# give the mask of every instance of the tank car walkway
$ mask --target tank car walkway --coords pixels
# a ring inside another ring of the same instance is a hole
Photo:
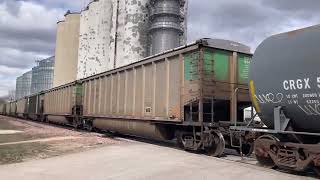
[[[305,177],[301,177],[263,168],[256,166],[229,161],[186,152],[172,148],[138,142],[134,142],[126,144],[109,146],[80,153],[67,155],[43,160],[39,160],[18,164],[0,166],[0,175],[1,179],[20,180],[56,180],[60,179],[77,180],[81,180],[132,179],[151,179],[156,180],[171,179],[176,180],[181,179],[185,180],[198,179],[217,179],[244,180],[253,179],[266,180],[277,179],[281,180],[298,179],[305,179]]]

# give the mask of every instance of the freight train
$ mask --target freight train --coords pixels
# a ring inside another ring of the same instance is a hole
[[[70,125],[90,130],[99,129],[162,140],[171,140],[176,138],[177,142],[184,150],[202,150],[213,156],[220,156],[226,147],[239,148],[240,153],[250,154],[253,149],[258,162],[269,167],[277,167],[299,171],[305,171],[312,168],[319,174],[320,166],[320,125],[319,121],[320,111],[319,107],[320,101],[320,76],[317,69],[319,62],[316,58],[320,56],[318,45],[320,41],[320,25],[269,37],[259,46],[251,60],[252,55],[243,49],[237,44],[230,42],[233,46],[224,46],[218,45],[207,39],[200,40],[196,43],[157,55],[127,66],[100,74],[37,94],[0,106],[2,114]],[[244,109],[253,105],[256,113],[249,122],[244,121]],[[256,124],[256,115],[260,118],[262,124]]]
[[[231,147],[229,127],[235,123],[234,117],[243,117],[243,110],[251,105],[248,87],[248,70],[252,55],[249,47],[235,42],[222,40],[202,39],[192,44],[161,53],[132,64],[83,79],[20,99],[1,106],[2,114],[35,120],[72,126],[89,130],[96,129],[161,140],[170,140],[177,139],[177,143],[184,149],[205,152],[213,156],[220,156],[226,146]],[[246,141],[241,151],[249,155],[252,150],[252,142]],[[239,144],[241,136],[232,143]],[[237,125],[244,125],[244,122],[238,122]],[[237,97],[234,95],[237,88]]]

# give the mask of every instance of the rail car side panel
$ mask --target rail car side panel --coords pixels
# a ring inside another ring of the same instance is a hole
[[[18,117],[22,117],[23,118],[26,113],[27,101],[27,100],[28,99],[25,98],[17,100],[17,115]]]
[[[181,56],[177,55],[176,56],[160,60],[156,62],[152,62],[125,69],[125,70],[100,76],[93,79],[85,80],[83,83],[84,93],[83,91],[84,99],[84,116],[101,117],[122,117],[138,119],[173,121],[181,121],[181,104],[180,104],[182,81],[182,64],[180,60]]]

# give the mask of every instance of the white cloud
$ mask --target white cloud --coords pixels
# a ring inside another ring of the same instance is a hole
[[[55,42],[56,22],[63,17],[65,10],[60,8],[49,8],[41,4],[30,2],[6,0],[7,1],[0,1],[0,55],[0,96],[3,96],[7,94],[9,89],[15,89],[15,79],[36,64],[35,61],[50,56],[54,54]]]
[[[253,49],[265,38],[273,34],[312,25],[320,22],[320,0],[309,0],[305,2],[301,0],[232,0],[189,0],[190,8],[189,6],[188,31],[189,42],[203,37],[229,39],[244,43],[251,46]],[[55,43],[56,21],[63,19],[64,14],[67,10],[78,11],[86,5],[90,0],[0,0],[0,97],[7,94],[8,90],[14,88],[15,84],[15,78],[32,67],[34,65],[34,61],[54,54]]]
[[[219,38],[232,40],[244,43],[252,47],[253,50],[266,38],[274,34],[314,25],[320,22],[320,11],[316,10],[320,8],[320,1],[316,0],[308,0],[309,3],[300,6],[302,2],[299,0],[281,0],[281,2],[277,0],[240,0],[215,0],[214,4],[211,0],[201,0],[201,2],[194,0],[190,0],[190,4],[188,36],[191,41],[204,37],[213,38]]]

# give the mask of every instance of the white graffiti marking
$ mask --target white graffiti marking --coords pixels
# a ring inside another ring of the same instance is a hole
[[[271,103],[278,104],[276,103],[281,103],[283,99],[284,95],[281,93],[277,93],[276,95],[272,93],[268,93],[268,94],[255,95],[256,99],[262,104]]]
[[[316,115],[316,116],[320,115],[320,104],[316,104],[312,105],[304,105],[302,106],[298,105],[298,106],[305,114],[309,116],[313,116]]]

